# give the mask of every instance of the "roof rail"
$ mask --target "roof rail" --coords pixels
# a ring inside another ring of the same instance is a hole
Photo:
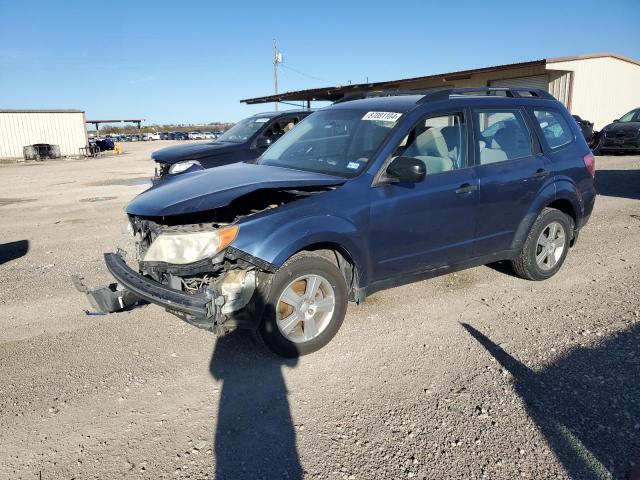
[[[426,94],[417,102],[420,103],[443,100],[447,100],[451,97],[462,96],[503,96],[513,98],[536,98],[552,100],[557,100],[552,95],[545,91],[540,89],[497,87],[468,87],[466,88],[456,88],[437,91]]]

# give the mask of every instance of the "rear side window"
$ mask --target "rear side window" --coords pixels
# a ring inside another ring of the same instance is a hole
[[[572,142],[574,138],[572,131],[562,115],[559,112],[551,110],[534,109],[534,114],[539,124],[543,134],[547,142],[551,149],[556,149],[566,145]]]
[[[481,165],[496,163],[532,156],[532,148],[530,135],[521,111],[517,110],[485,109],[474,110],[476,124],[479,131],[478,144]]]

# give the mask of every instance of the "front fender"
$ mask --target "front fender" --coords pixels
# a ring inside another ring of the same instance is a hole
[[[360,282],[366,282],[368,269],[366,260],[368,248],[367,244],[355,224],[345,218],[324,214],[317,214],[283,222],[280,226],[268,231],[263,231],[259,225],[246,225],[241,227],[241,234],[233,246],[238,249],[267,262],[279,268],[293,255],[309,246],[316,244],[334,244],[345,250],[354,262],[360,277]]]

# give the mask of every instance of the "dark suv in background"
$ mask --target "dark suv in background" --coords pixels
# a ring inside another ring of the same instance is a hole
[[[158,164],[154,179],[154,183],[181,173],[222,166],[230,163],[251,161],[256,159],[271,145],[300,121],[311,113],[308,109],[291,111],[261,113],[240,121],[213,141],[204,143],[168,147],[157,151],[152,154],[152,159]],[[188,139],[186,132],[183,139]]]
[[[388,96],[340,102],[314,113],[265,152],[255,164],[241,163],[191,173],[154,186],[134,199],[127,208],[131,231],[138,239],[135,266],[128,266],[120,252],[104,254],[107,268],[127,291],[162,307],[196,326],[221,333],[236,327],[252,328],[273,351],[288,356],[310,353],[324,346],[339,330],[349,301],[360,303],[375,291],[474,266],[508,260],[517,274],[528,280],[545,280],[557,273],[591,214],[596,196],[594,186],[595,161],[578,126],[562,104],[544,91],[510,89],[456,89],[422,95]]]
[[[600,140],[596,150],[601,154],[621,152],[622,153],[635,153],[640,152],[640,107],[627,113],[620,118],[615,120],[603,128],[600,133]]]

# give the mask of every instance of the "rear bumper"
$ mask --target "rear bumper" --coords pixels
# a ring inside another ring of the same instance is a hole
[[[125,262],[119,253],[105,253],[104,257],[107,268],[116,280],[127,290],[147,301],[165,308],[173,312],[178,312],[202,319],[210,319],[216,316],[215,295],[210,293],[187,294],[181,291],[173,289],[147,278],[131,269]]]

